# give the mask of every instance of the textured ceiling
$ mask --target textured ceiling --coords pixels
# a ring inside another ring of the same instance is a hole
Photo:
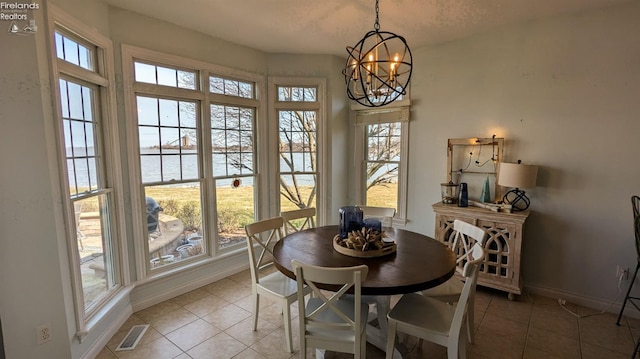
[[[166,0],[105,0],[111,5],[172,23],[232,42],[268,52],[278,53],[333,54],[346,57],[345,47],[354,45],[367,32],[373,29],[375,18],[375,0],[369,0]],[[411,48],[454,40],[504,25],[593,9],[636,0],[380,0],[380,29],[404,36]]]

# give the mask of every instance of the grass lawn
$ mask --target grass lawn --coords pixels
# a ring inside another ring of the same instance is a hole
[[[236,232],[243,229],[244,225],[254,221],[254,199],[253,186],[241,186],[237,188],[227,187],[220,187],[215,190],[218,204],[218,224],[222,232]],[[180,187],[159,186],[155,187],[147,187],[144,194],[154,199],[164,208],[164,213],[178,217],[186,223],[190,223],[196,226],[201,225],[200,212],[200,189],[196,187]],[[388,184],[384,186],[376,186],[367,191],[367,206],[395,207],[397,202],[397,184]],[[296,209],[298,207],[281,195],[282,211]],[[312,188],[308,186],[300,189],[304,198],[308,196]],[[97,211],[97,199],[90,207],[95,206]]]

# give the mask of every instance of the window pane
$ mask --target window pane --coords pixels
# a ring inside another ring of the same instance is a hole
[[[67,161],[67,166],[70,194],[74,195],[82,192],[96,190],[101,188],[98,166],[98,153],[96,149],[96,124],[93,120],[94,116],[94,89],[69,81],[60,79],[61,100],[63,109],[63,116],[61,124],[64,136],[63,136]],[[72,110],[67,113],[64,109],[65,101]]]
[[[196,72],[192,71],[180,70],[174,68],[152,65],[139,62],[134,62],[134,76],[136,81],[141,82],[148,83],[177,88],[193,89],[197,89],[197,79]]]
[[[80,85],[74,83],[68,82],[67,84],[68,92],[67,97],[68,95],[69,106],[70,112],[69,110],[70,115],[69,117],[73,119],[84,119],[83,112],[83,105],[82,103],[83,99],[81,94],[82,90]]]
[[[177,74],[178,74],[178,88],[192,89],[196,90],[196,74],[192,72],[182,71],[183,70],[178,70]]]
[[[316,170],[315,160],[316,156],[316,127],[315,123],[316,113],[313,111],[280,111],[279,114],[280,121],[279,125],[281,172],[299,171],[312,172]]]
[[[316,160],[317,153],[316,142],[316,123],[317,111],[278,111],[279,145],[279,164],[281,199],[280,210],[283,211],[288,209],[303,208],[315,205],[317,185],[316,180],[317,165]],[[295,90],[296,96],[302,96],[302,90]]]
[[[111,289],[115,287],[116,280],[113,268],[113,259],[109,252],[112,246],[109,227],[110,220],[109,215],[110,211],[109,198],[107,194],[96,196],[74,201],[75,224],[78,249],[80,255],[81,279],[85,305],[87,311],[104,298]]]
[[[317,89],[314,87],[294,87],[278,86],[278,100],[281,101],[304,102],[317,102]]]
[[[157,67],[157,72],[158,84],[161,85],[169,86],[173,87],[177,87],[177,74],[176,70],[162,67]]]
[[[94,72],[94,51],[86,46],[75,41],[56,31],[55,34],[56,56],[65,61],[81,67]]]
[[[145,183],[161,182],[161,161],[159,155],[141,155],[140,161],[141,163],[141,168],[144,169],[141,174],[142,174],[142,182]]]
[[[139,125],[149,125],[156,126],[159,124],[158,99],[139,96],[137,98],[137,109],[138,121]]]
[[[211,113],[211,138],[213,158],[213,175],[216,177],[223,177],[236,176],[250,174],[254,172],[253,152],[253,125],[254,109],[242,108],[234,106],[211,105],[210,109]]]
[[[218,248],[223,249],[238,244],[244,244],[246,241],[244,226],[250,223],[254,222],[255,214],[254,210],[255,205],[253,177],[240,177],[233,179],[216,179],[216,203],[218,223]]]
[[[191,102],[179,101],[178,105],[179,113],[178,112],[179,118],[179,122],[182,127],[196,128],[196,119],[197,121],[196,112],[196,104]]]
[[[281,211],[312,207],[316,207],[316,198],[315,193],[317,185],[316,176],[314,175],[290,174],[280,174],[280,195]]]
[[[209,91],[213,93],[239,97],[246,98],[254,98],[254,86],[252,83],[239,81],[230,79],[225,79],[215,76],[211,76],[209,82]]]
[[[401,123],[398,122],[394,123],[387,123],[366,125],[366,143],[367,147],[365,163],[366,163],[366,205],[397,208],[398,194],[398,179],[399,167],[401,159],[401,139],[400,135],[401,127]]]
[[[145,186],[145,200],[146,204],[144,216],[147,228],[149,253],[149,267],[153,269],[191,258],[205,253],[206,241],[203,241],[202,210],[200,184],[195,182],[178,185]]]
[[[160,126],[179,126],[178,117],[178,102],[174,100],[170,100],[160,99],[159,104]]]
[[[157,83],[155,70],[155,66],[136,62],[134,65],[135,79],[136,81],[141,82],[156,84]]]
[[[198,179],[199,173],[197,115],[197,103],[193,102],[172,100],[137,96],[138,114],[141,175],[144,183],[191,180]]]
[[[366,204],[370,206],[383,207],[391,207],[397,210],[398,196],[397,175],[392,182],[368,188],[366,194]]]

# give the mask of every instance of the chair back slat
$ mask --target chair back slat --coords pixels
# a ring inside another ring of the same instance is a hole
[[[284,229],[285,235],[296,232],[301,230],[315,227],[315,223],[316,209],[312,207],[313,208],[307,208],[295,210],[281,212],[281,216],[284,221]]]
[[[457,256],[456,261],[458,267],[458,271],[461,272],[466,262],[468,261],[471,250],[476,243],[479,243],[481,247],[484,246],[484,242],[487,236],[486,232],[481,228],[463,221],[455,219],[454,222],[454,230],[453,232],[454,238],[451,242],[451,248]]]
[[[298,292],[302,294],[301,289],[306,284],[311,290],[311,299],[307,302],[298,294],[299,307],[301,351],[307,346],[307,342],[323,345],[325,349],[351,352],[358,355],[363,349],[365,332],[363,323],[366,319],[366,311],[363,307],[361,293],[361,283],[367,278],[368,268],[365,264],[352,267],[320,267],[303,263],[295,259],[291,262],[296,275],[298,286]],[[339,290],[333,291],[322,290],[317,286],[320,284],[338,286]],[[351,303],[351,299],[345,299],[345,295],[351,288],[353,292],[353,304],[345,306],[345,301]],[[314,306],[306,306],[313,300]],[[345,312],[345,307],[354,312]],[[345,333],[337,336],[336,332]],[[350,337],[352,342],[348,343]],[[331,337],[336,339],[327,339]]]
[[[463,267],[462,274],[465,279],[465,283],[459,298],[458,304],[455,310],[449,335],[451,337],[459,337],[462,324],[469,300],[475,291],[477,280],[479,265],[484,259],[485,253],[484,249],[480,243],[475,243],[468,253],[467,260]],[[473,310],[473,308],[469,308],[469,310]]]
[[[245,230],[247,237],[247,245],[250,262],[250,270],[253,282],[258,283],[261,271],[273,266],[273,247],[282,237],[282,231],[283,221],[282,217],[277,217],[249,224],[245,226]]]

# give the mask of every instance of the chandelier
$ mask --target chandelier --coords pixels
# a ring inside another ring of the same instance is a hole
[[[411,52],[404,38],[391,32],[380,31],[379,18],[379,0],[376,1],[375,9],[376,15],[374,30],[370,31],[353,47],[347,47],[348,56],[345,69],[343,71],[345,78],[347,93],[348,97],[367,107],[378,107],[386,105],[405,95],[412,74],[412,59]]]

